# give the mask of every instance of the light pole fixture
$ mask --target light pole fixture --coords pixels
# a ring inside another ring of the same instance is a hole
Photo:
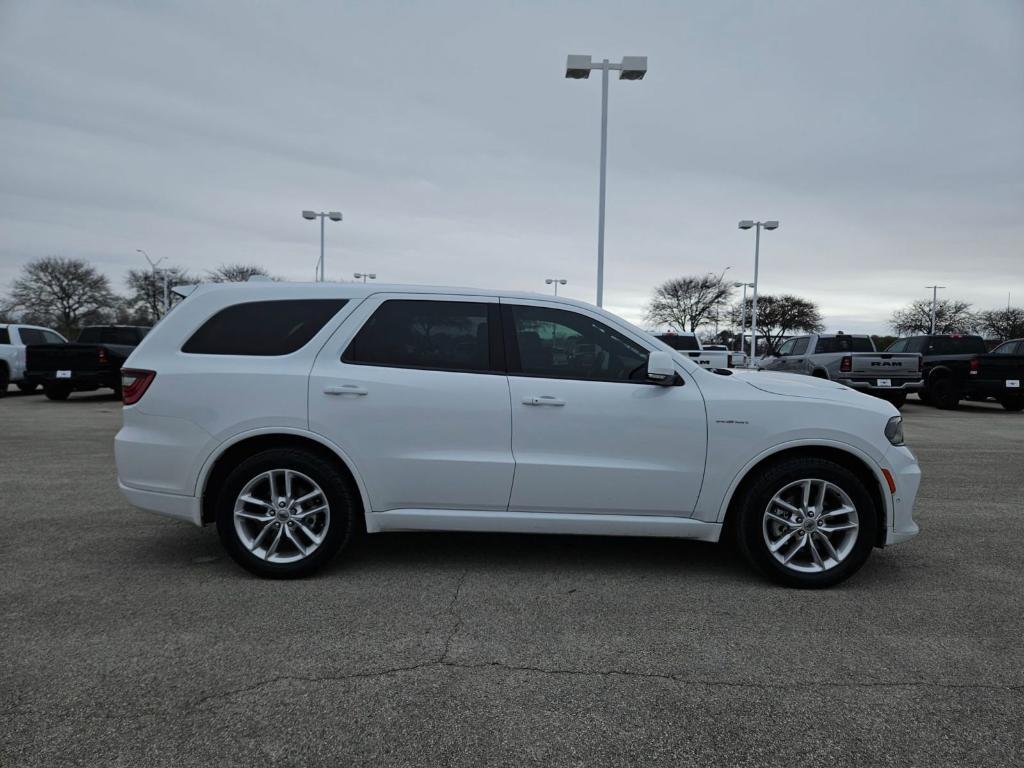
[[[557,296],[558,294],[558,285],[567,285],[567,280],[563,278],[547,278],[544,282],[548,285],[554,285],[554,295]]]
[[[603,305],[604,251],[607,139],[608,93],[609,71],[616,70],[620,72],[619,80],[642,80],[647,71],[647,56],[625,56],[620,63],[613,63],[606,59],[595,63],[590,55],[568,55],[566,64],[565,77],[569,79],[588,79],[592,70],[600,70],[602,74],[602,97],[598,231],[598,257],[596,303],[599,307]]]
[[[158,272],[162,272],[163,276],[163,304],[164,308],[163,315],[166,315],[170,307],[169,302],[168,278],[166,269],[158,270],[158,265],[167,257],[162,257],[155,262],[150,258],[145,250],[141,249],[136,249],[136,251],[144,256],[151,267],[154,281],[156,283]]]
[[[740,347],[739,351],[744,353],[744,338],[746,323],[746,311],[747,288],[752,288],[755,284],[751,282],[735,282],[731,285],[736,288],[743,287],[743,297],[741,307]]]
[[[933,290],[933,294],[930,317],[930,335],[934,335],[936,327],[937,292],[937,290],[946,288],[946,286],[932,285],[934,286],[925,286]]]
[[[357,272],[353,275],[356,280],[362,279],[364,285],[367,281],[367,279],[373,280],[377,277],[375,273],[363,273]]]
[[[774,230],[778,228],[780,223],[776,220],[764,221],[741,220],[738,225],[740,229],[747,230],[756,228],[755,243],[755,259],[752,298],[751,357],[751,362],[756,358],[757,346],[758,279],[759,269],[759,242],[761,229]]]
[[[317,212],[310,210],[302,210],[302,217],[307,220],[311,220],[320,219],[320,256],[317,269],[316,281],[320,282],[324,281],[324,219],[328,218],[333,221],[338,222],[342,221],[342,213],[337,211],[325,212]]]

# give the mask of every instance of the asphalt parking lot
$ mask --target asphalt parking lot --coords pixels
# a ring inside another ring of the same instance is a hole
[[[455,765],[1006,766],[1024,764],[1024,417],[987,404],[967,404],[958,412],[940,412],[913,402],[905,407],[907,441],[920,458],[925,475],[915,514],[924,531],[915,541],[875,553],[859,576],[830,592],[793,591],[771,585],[748,571],[738,557],[715,545],[664,540],[441,534],[394,534],[372,537],[317,578],[294,582],[258,581],[224,556],[215,533],[131,510],[117,492],[111,442],[120,422],[120,404],[106,396],[80,393],[64,404],[13,393],[0,402],[0,502],[6,527],[0,539],[2,642],[0,646],[0,766],[324,765]]]

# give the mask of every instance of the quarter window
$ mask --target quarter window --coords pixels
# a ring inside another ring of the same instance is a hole
[[[648,351],[606,325],[579,313],[551,308],[515,305],[508,307],[506,318],[511,330],[511,348],[510,373],[536,377],[618,382],[645,382]]]
[[[218,355],[278,356],[293,353],[305,345],[348,301],[342,299],[302,299],[249,302],[226,307],[209,318],[184,344],[182,352],[194,354]]]
[[[384,301],[358,332],[341,357],[344,363],[392,367],[471,372],[503,372],[503,361],[493,359],[492,349],[500,349],[497,336],[492,341],[491,334],[497,334],[497,322],[491,317],[497,313],[497,305],[478,302],[415,300],[400,300]]]

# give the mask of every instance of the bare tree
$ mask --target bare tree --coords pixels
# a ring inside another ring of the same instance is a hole
[[[270,277],[269,272],[262,267],[257,265],[237,264],[222,264],[214,270],[208,271],[207,275],[209,280],[216,283],[227,282],[244,282],[248,280],[252,277]]]
[[[935,334],[967,333],[972,332],[977,326],[977,319],[973,313],[971,303],[953,299],[941,299],[936,303]],[[899,335],[926,334],[931,332],[931,319],[932,301],[922,299],[913,302],[905,308],[893,312],[889,324]]]
[[[716,313],[727,305],[733,291],[732,285],[724,280],[722,275],[709,274],[702,276],[694,276],[671,279],[657,287],[647,311],[647,319],[651,324],[669,326],[679,330],[694,332],[701,326],[709,323],[716,317]]]
[[[820,311],[815,303],[792,295],[760,295],[758,299],[758,328],[759,336],[763,336],[768,349],[777,350],[784,338],[794,332],[821,332],[824,328]],[[739,327],[742,312],[740,301],[730,309],[730,321],[734,326]],[[752,298],[747,298],[745,315],[749,323],[752,311]]]
[[[110,288],[107,278],[84,260],[48,256],[23,266],[21,275],[14,280],[8,304],[11,309],[22,313],[23,317],[52,326],[69,338],[74,336],[82,324],[102,319],[116,303],[116,298]]]
[[[124,301],[124,311],[141,321],[152,323],[164,315],[164,273],[166,273],[168,287],[189,283],[193,280],[183,268],[175,267],[161,268],[155,273],[147,269],[129,269],[125,279],[129,292]],[[169,300],[173,303],[175,296],[169,292]]]
[[[977,317],[979,328],[992,338],[1004,340],[1024,337],[1024,309],[1016,307],[1008,307],[1004,309],[981,312]]]

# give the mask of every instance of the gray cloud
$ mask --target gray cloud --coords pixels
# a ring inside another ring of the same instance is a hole
[[[599,83],[563,80],[561,67],[568,52],[649,55],[648,79],[611,85],[606,296],[607,305],[637,320],[652,285],[672,275],[723,269],[742,279],[752,274],[752,238],[734,227],[740,217],[780,218],[783,227],[763,239],[762,290],[796,292],[820,301],[833,328],[881,330],[890,310],[925,294],[924,285],[938,280],[952,294],[988,307],[1004,304],[1008,289],[1023,303],[1024,117],[1024,6],[1017,2],[901,2],[897,3],[367,3],[215,4],[7,2],[0,12],[0,289],[28,259],[52,253],[90,257],[115,278],[139,262],[138,247],[199,272],[223,261],[252,260],[290,279],[311,278],[318,245],[316,227],[297,215],[302,208],[342,209],[347,219],[328,231],[328,276],[371,269],[387,280],[543,290],[547,275],[569,278],[566,294],[593,299]]]

